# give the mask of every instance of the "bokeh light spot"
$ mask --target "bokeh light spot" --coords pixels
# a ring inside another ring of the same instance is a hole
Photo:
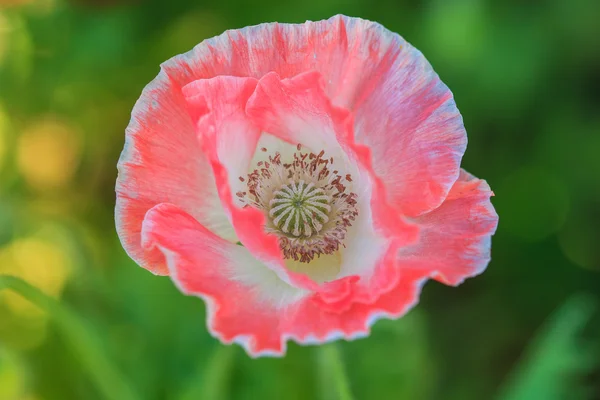
[[[72,270],[71,260],[67,251],[55,243],[34,236],[15,240],[0,251],[0,273],[12,275],[25,280],[48,295],[58,297],[61,293]],[[10,291],[1,291],[0,297],[12,312],[27,318],[43,317],[42,311],[21,296]]]
[[[66,185],[72,178],[79,163],[81,149],[79,132],[68,124],[52,117],[48,117],[32,124],[18,137],[17,159],[19,169],[29,186],[37,190],[46,190],[58,188]]]

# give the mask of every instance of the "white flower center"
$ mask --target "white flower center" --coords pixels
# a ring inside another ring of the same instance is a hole
[[[347,173],[343,178],[336,169],[332,171],[333,158],[324,158],[324,150],[318,154],[302,152],[299,144],[290,163],[283,163],[279,153],[269,157],[269,161],[258,161],[257,168],[247,176],[248,192],[238,192],[237,196],[243,199],[247,206],[253,206],[264,211],[268,218],[266,229],[269,233],[276,234],[279,238],[280,246],[285,257],[302,262],[309,262],[322,254],[331,254],[337,251],[345,238],[347,229],[358,215],[356,194],[348,191],[345,183],[352,182],[351,176]],[[240,181],[245,182],[246,178],[240,177]]]

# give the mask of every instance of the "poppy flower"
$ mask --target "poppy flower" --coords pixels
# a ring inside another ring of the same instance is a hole
[[[157,275],[168,275],[183,293],[200,297],[206,302],[208,331],[224,343],[240,343],[251,356],[284,354],[288,339],[304,344],[367,336],[377,318],[399,318],[417,303],[422,285],[431,278],[452,286],[484,271],[490,259],[490,241],[497,224],[489,185],[459,168],[468,141],[462,119],[451,94],[421,53],[396,34],[376,23],[337,15],[329,20],[299,24],[270,23],[225,32],[162,64],[160,73],[143,91],[134,108],[118,167],[116,217],[117,232],[126,251],[138,264]]]

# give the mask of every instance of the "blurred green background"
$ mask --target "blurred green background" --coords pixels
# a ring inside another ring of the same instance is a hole
[[[345,368],[348,388],[356,399],[524,400],[600,399],[600,327],[597,306],[600,281],[600,3],[596,0],[501,1],[481,0],[379,1],[359,0],[245,1],[193,0],[0,0],[0,273],[21,277],[50,298],[16,281],[0,281],[0,324],[0,400],[140,399],[342,399],[344,392],[337,389]],[[462,166],[477,176],[486,178],[497,195],[493,200],[501,219],[493,244],[493,259],[486,273],[454,289],[432,282],[425,286],[420,305],[402,320],[378,322],[368,339],[322,347],[302,347],[291,343],[286,358],[250,360],[240,348],[220,346],[206,331],[202,301],[182,296],[167,278],[155,277],[135,265],[124,253],[115,234],[113,215],[116,167],[131,109],[144,86],[157,74],[159,63],[224,30],[264,22],[300,22],[325,18],[340,13],[374,20],[399,33],[423,52],[454,94],[469,134],[469,146]]]

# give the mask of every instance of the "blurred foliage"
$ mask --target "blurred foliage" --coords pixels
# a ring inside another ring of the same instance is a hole
[[[529,347],[527,356],[517,368],[513,371],[511,379],[506,385],[500,400],[525,400],[533,398],[542,398],[547,400],[574,399],[584,399],[590,397],[589,388],[583,381],[584,376],[600,364],[600,360],[597,356],[597,344],[593,345],[582,341],[579,335],[590,319],[595,306],[591,299],[580,295],[569,299],[552,317],[546,324]]]
[[[0,291],[0,400],[105,399],[120,388],[142,399],[303,399],[336,396],[337,376],[347,376],[347,389],[356,399],[416,399],[457,400],[498,398],[504,400],[600,399],[600,379],[590,360],[599,359],[600,327],[591,307],[598,299],[582,300],[573,293],[600,293],[600,44],[600,3],[596,0],[493,1],[489,0],[369,1],[365,0],[243,1],[147,0],[0,0],[0,274],[15,275],[39,289],[43,304],[9,290]],[[338,12],[378,21],[405,37],[425,54],[443,80],[452,88],[469,134],[469,147],[462,165],[474,174],[486,178],[494,190],[500,225],[493,242],[493,261],[485,274],[456,288],[427,283],[419,306],[402,320],[377,322],[370,338],[323,348],[290,345],[286,358],[250,360],[239,347],[222,347],[206,332],[202,302],[181,295],[168,279],[148,274],[126,257],[115,235],[113,218],[115,169],[132,107],[144,86],[157,74],[159,63],[224,30],[268,21],[297,22],[326,18]],[[67,316],[72,332],[55,314]]]

